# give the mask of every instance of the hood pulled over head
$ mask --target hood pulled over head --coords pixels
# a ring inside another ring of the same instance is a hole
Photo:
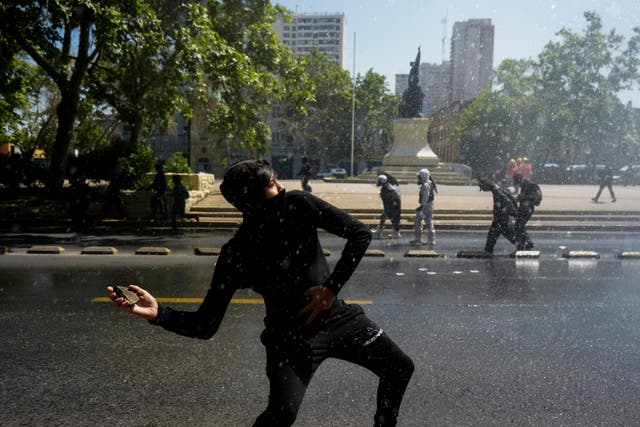
[[[269,185],[274,176],[274,172],[270,164],[265,160],[247,160],[232,165],[225,173],[220,188],[223,197],[231,204],[239,210],[244,213],[248,212],[262,205],[265,199],[265,190]]]
[[[423,184],[429,181],[430,173],[428,169],[424,168],[419,171],[417,175],[418,180],[418,184]]]

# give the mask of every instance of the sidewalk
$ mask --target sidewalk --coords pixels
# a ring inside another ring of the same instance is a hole
[[[542,184],[543,200],[528,224],[530,230],[640,232],[640,187],[613,187],[618,201],[612,204],[606,189],[599,204],[592,201],[598,189],[597,185],[546,185]],[[67,216],[67,211],[49,212],[43,209],[35,208],[27,213],[6,212],[0,220],[0,229],[6,232],[75,231],[82,233],[109,232],[146,234],[172,231],[170,221],[158,221],[150,223],[147,218],[110,219],[98,220],[90,227],[76,230]],[[491,193],[480,192],[477,186],[439,185],[435,200],[434,219],[436,227],[441,230],[485,230],[491,222],[493,201]],[[371,227],[377,225],[382,208],[378,187],[371,183],[326,182],[314,179],[311,184],[315,195],[349,212]],[[220,182],[216,182],[212,194],[195,203],[189,210],[201,216],[199,221],[180,221],[177,227],[194,231],[234,230],[241,223],[241,214],[222,197],[219,190]],[[418,201],[418,185],[404,183],[401,187],[402,199],[401,229],[411,229]],[[287,190],[300,189],[300,183],[297,179],[281,181]]]
[[[540,184],[544,199],[535,212],[548,212],[574,214],[582,212],[603,214],[609,212],[618,214],[629,213],[640,213],[640,186],[632,187],[613,187],[618,201],[612,204],[606,188],[600,198],[600,203],[594,203],[592,199],[598,191],[598,185],[552,185]],[[313,189],[313,194],[347,211],[370,210],[383,210],[379,194],[379,188],[373,184],[361,183],[331,183],[315,180],[310,182]],[[477,186],[440,185],[435,200],[435,211],[480,211],[492,212],[493,201],[491,193],[480,192]],[[414,210],[418,205],[418,185],[406,184],[401,186],[403,212]],[[194,208],[232,208],[220,194],[218,181],[215,193],[195,204]],[[287,190],[300,189],[300,183],[296,180],[283,180],[282,182]]]

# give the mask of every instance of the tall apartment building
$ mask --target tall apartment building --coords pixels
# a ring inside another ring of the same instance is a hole
[[[311,14],[299,13],[293,13],[291,22],[285,22],[284,17],[278,16],[273,25],[273,29],[278,35],[281,41],[290,47],[294,55],[301,55],[308,54],[314,47],[326,53],[343,67],[346,53],[346,24],[344,13],[315,13]]]
[[[472,19],[462,22],[456,22],[453,27],[450,56],[451,65],[450,92],[449,102],[473,100],[480,91],[491,87],[491,82],[493,63],[494,29],[490,19]]]

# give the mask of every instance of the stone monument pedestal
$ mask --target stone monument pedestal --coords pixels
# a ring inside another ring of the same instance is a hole
[[[383,159],[383,167],[391,173],[396,172],[410,172],[414,175],[420,168],[436,168],[439,164],[439,160],[437,156],[430,147],[427,140],[427,136],[430,123],[430,119],[426,118],[402,118],[394,120],[394,144],[391,150]]]

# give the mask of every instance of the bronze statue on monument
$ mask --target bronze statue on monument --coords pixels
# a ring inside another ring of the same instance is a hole
[[[415,61],[410,63],[411,67],[408,80],[408,87],[403,94],[399,108],[399,118],[407,118],[422,117],[422,104],[424,97],[424,93],[419,84],[420,50],[419,46]]]
[[[398,118],[394,121],[394,144],[383,160],[384,169],[395,176],[414,179],[418,170],[424,168],[436,168],[439,164],[439,159],[431,149],[427,141],[430,119],[422,116],[422,103],[425,96],[419,84],[420,47],[418,51],[415,61],[411,62],[411,70],[409,76],[409,85],[402,98],[399,108]]]

